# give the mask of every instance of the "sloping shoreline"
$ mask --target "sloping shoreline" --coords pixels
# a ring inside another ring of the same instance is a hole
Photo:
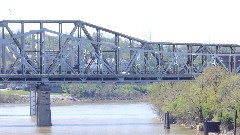
[[[50,97],[51,104],[52,103],[70,103],[83,102],[87,102],[104,101],[138,101],[142,102],[143,101],[147,101],[147,97],[145,96],[140,97],[136,98],[119,98],[115,97],[101,98],[80,98],[80,99],[72,97],[73,96],[67,96],[60,94],[52,94]],[[30,96],[26,95],[8,95],[0,94],[0,103],[29,103],[30,101]]]

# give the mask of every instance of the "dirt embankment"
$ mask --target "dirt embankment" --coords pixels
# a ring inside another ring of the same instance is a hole
[[[0,93],[0,103],[29,103],[30,101],[30,97],[26,95],[1,95]],[[57,95],[51,95],[51,102],[72,102],[77,101],[77,100],[69,96]]]
[[[80,98],[82,99],[75,98],[71,96],[66,96],[62,95],[58,94],[60,95],[51,95],[50,97],[51,103],[64,103],[79,102],[83,102],[100,101],[117,101],[126,100],[141,101],[145,101],[148,99],[145,96],[137,98],[115,98],[117,97],[109,98]],[[0,94],[0,103],[29,103],[30,101],[30,97],[27,95],[4,95]]]
[[[29,97],[27,96],[11,95],[4,95],[0,94],[0,103],[25,103],[29,102]]]

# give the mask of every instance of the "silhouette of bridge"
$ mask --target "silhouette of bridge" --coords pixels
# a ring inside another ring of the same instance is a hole
[[[48,84],[54,83],[105,83],[109,82],[118,83],[148,83],[166,81],[183,81],[192,80],[203,72],[204,68],[213,65],[218,65],[222,66],[228,70],[235,73],[239,72],[240,64],[240,46],[236,44],[217,44],[195,43],[150,42],[133,37],[101,27],[85,22],[78,20],[4,20],[0,22],[0,28],[0,83],[26,83],[31,85],[31,114],[36,115],[36,90],[37,92],[37,100],[38,126],[51,126],[50,96]]]

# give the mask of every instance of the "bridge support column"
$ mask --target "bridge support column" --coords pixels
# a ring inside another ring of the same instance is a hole
[[[51,117],[50,100],[50,90],[48,86],[46,85],[40,85],[38,86],[37,95],[37,126],[52,126]]]
[[[170,129],[170,123],[169,116],[169,112],[167,112],[163,115],[165,116],[164,119],[164,129]]]
[[[30,88],[30,115],[32,116],[36,115],[36,86],[34,86]]]

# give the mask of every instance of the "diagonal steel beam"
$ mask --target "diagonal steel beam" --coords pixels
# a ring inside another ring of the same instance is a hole
[[[74,25],[75,25],[73,29],[72,30],[69,35],[72,36],[73,36],[73,35],[76,31],[79,26],[79,23],[75,23]],[[67,38],[65,42],[64,41],[64,45],[65,45],[69,42],[71,38]]]
[[[21,56],[21,52],[20,54],[15,47],[12,47],[14,46],[10,44],[9,46],[8,44],[8,46],[14,53],[19,60],[20,58],[23,64],[26,64],[27,67],[31,69],[34,73],[37,73],[36,69],[34,68],[36,67],[34,67],[28,63],[29,62],[25,59],[27,58],[22,55]]]
[[[204,49],[204,46],[202,44],[198,49],[198,51],[197,49],[195,53],[198,53],[203,50],[201,49]],[[192,61],[193,62],[198,56],[199,55],[194,55]],[[187,64],[190,64],[190,61],[187,61]]]
[[[135,51],[132,52],[134,53],[133,56],[130,61],[125,71],[127,71],[125,72],[129,71],[130,67],[132,67],[133,64],[137,58],[136,56],[139,54]]]
[[[87,30],[85,26],[81,23],[81,27],[86,36],[89,40],[94,41],[92,37]],[[95,58],[93,57],[89,64],[87,66],[84,72],[86,75],[88,71],[95,60]],[[95,52],[98,53],[99,53],[99,51],[97,45],[96,45],[92,43],[91,43],[94,48]]]
[[[87,30],[85,26],[84,27],[83,23],[79,23],[81,24],[81,27],[83,31],[89,40],[94,41],[94,40]],[[106,66],[109,71],[112,71],[112,69],[111,69],[109,64],[105,57],[103,55],[102,57],[103,61],[109,66]],[[99,50],[100,52],[98,45],[91,43],[96,53],[99,55]],[[87,72],[91,66],[92,63],[94,62],[91,62],[89,63],[90,65],[86,67],[88,68],[85,69],[85,72]],[[96,59],[92,59],[93,61]]]
[[[84,74],[87,74],[91,66],[95,60],[95,56],[94,58],[93,56],[90,62],[87,66],[84,72]]]
[[[12,63],[14,64],[11,64],[10,68],[9,66],[9,73],[11,74],[14,70],[15,65],[19,63],[18,62],[20,58],[18,58]]]
[[[18,47],[18,48],[20,51],[21,53],[22,49],[21,46],[19,42],[15,37],[14,39],[14,35],[10,28],[7,26],[5,26],[5,27],[9,33],[9,34],[13,39],[15,43]]]
[[[74,25],[75,25],[71,32],[70,32],[69,36],[73,36],[73,35],[79,26],[79,23],[75,23]],[[64,45],[68,44],[68,42],[69,42],[71,38],[69,37],[67,37],[66,41],[65,39]],[[56,62],[57,61],[53,61],[50,65],[49,67],[55,66]],[[61,66],[59,66],[60,70],[61,73]],[[60,42],[60,38],[59,36],[59,44]],[[58,55],[57,55],[56,58],[60,56]],[[62,58],[61,54],[60,57]],[[59,34],[60,37],[61,35]],[[60,48],[62,48],[61,46]],[[61,31],[61,30],[60,29],[60,31]],[[59,53],[60,53],[60,52],[59,51]]]
[[[5,26],[5,27],[9,33],[9,34],[13,39],[15,43],[20,51],[21,52],[22,52],[22,48],[21,45],[17,39],[15,38],[13,33],[10,28],[6,25]],[[34,65],[29,59],[27,55],[25,53],[24,56],[28,63],[32,66]]]
[[[192,66],[191,62],[192,64],[193,62],[198,56],[199,55],[193,55],[193,57],[192,58],[187,60],[186,64],[184,65],[184,69],[183,69],[178,73],[183,74],[184,74],[184,72],[189,68],[186,66],[190,66],[188,65]],[[202,45],[194,52],[196,53],[200,53],[198,52],[202,51],[202,49],[206,48]]]
[[[143,47],[145,47],[149,50],[152,50],[149,45],[149,44],[141,42],[141,47],[139,48],[143,49]],[[160,60],[154,52],[151,52],[151,53],[153,56],[157,61],[157,65],[161,64],[160,63]],[[136,55],[133,55],[133,57],[136,57]],[[147,45],[149,46],[146,46]]]
[[[108,67],[110,65],[107,65],[103,60],[103,64],[106,68],[110,69],[112,68]],[[100,55],[96,54],[95,53],[96,58],[100,60],[101,59],[102,60],[100,57]],[[109,71],[112,72],[114,71]]]

